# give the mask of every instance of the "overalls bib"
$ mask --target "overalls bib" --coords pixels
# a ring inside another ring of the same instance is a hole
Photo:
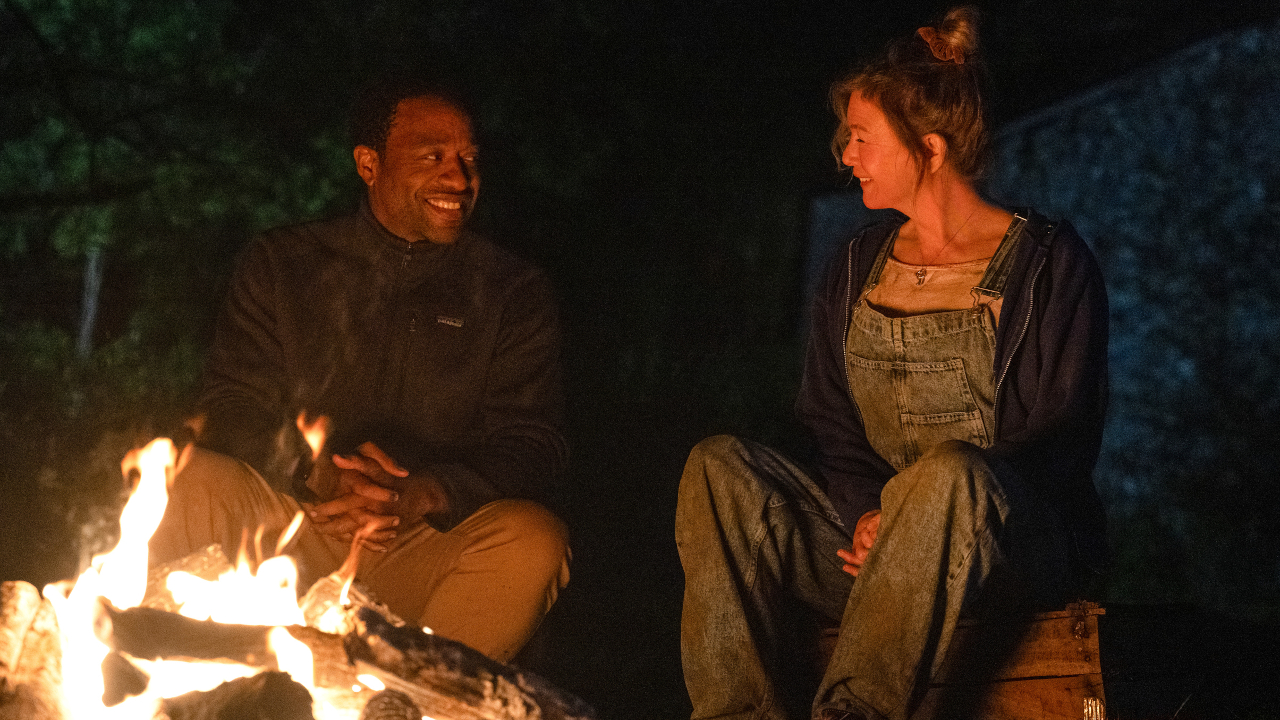
[[[986,449],[994,440],[994,369],[995,325],[986,305],[1002,295],[1026,219],[1016,215],[979,283],[972,292],[976,300],[971,308],[898,318],[888,317],[867,304],[867,296],[877,283],[897,238],[897,232],[883,244],[852,312],[846,343],[846,367],[850,390],[864,424],[866,435],[873,449],[899,472],[912,465],[933,446],[947,440],[962,440]]]

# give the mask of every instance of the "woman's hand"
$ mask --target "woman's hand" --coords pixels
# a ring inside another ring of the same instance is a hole
[[[847,573],[855,577],[859,574],[861,568],[876,538],[880,521],[881,510],[874,510],[866,513],[858,520],[853,535],[852,546],[851,550],[837,549],[837,554],[845,563],[842,569]]]

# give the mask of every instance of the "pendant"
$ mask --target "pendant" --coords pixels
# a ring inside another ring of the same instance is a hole
[[[917,279],[917,285],[923,285],[926,275],[926,269],[922,267],[916,271],[915,276]]]

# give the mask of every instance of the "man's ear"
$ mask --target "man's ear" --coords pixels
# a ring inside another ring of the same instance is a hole
[[[379,158],[377,153],[373,148],[363,145],[357,145],[353,151],[353,155],[355,162],[357,172],[367,186],[372,186],[376,178]]]
[[[930,133],[925,135],[922,139],[926,152],[925,162],[929,172],[938,172],[945,164],[948,147],[945,139],[937,133]]]

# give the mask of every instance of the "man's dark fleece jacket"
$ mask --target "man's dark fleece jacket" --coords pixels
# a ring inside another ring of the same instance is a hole
[[[550,284],[539,271],[481,237],[465,232],[455,244],[410,243],[390,233],[378,223],[365,203],[356,215],[277,229],[255,239],[241,255],[207,364],[201,406],[205,419],[200,445],[239,458],[260,471],[274,487],[303,493],[280,454],[298,446],[292,428],[299,413],[328,416],[333,423],[327,451],[349,453],[363,441],[372,441],[408,470],[433,474],[448,493],[449,510],[425,518],[435,529],[448,530],[491,500],[514,497],[540,499],[568,459],[562,424],[558,321]]]
[[[1074,539],[1078,558],[1087,568],[1099,570],[1106,557],[1104,510],[1091,477],[1100,448],[1107,395],[1108,308],[1103,279],[1094,256],[1069,223],[1051,224],[1035,212],[1021,211],[1029,221],[1005,290],[996,335],[994,375],[996,432],[993,445],[984,452],[998,478],[1023,480],[1055,509]],[[880,507],[880,491],[896,471],[871,448],[849,386],[844,352],[851,312],[880,247],[905,220],[900,218],[867,227],[835,258],[815,301],[797,413],[816,439],[819,470],[827,492],[850,533],[862,514]]]

